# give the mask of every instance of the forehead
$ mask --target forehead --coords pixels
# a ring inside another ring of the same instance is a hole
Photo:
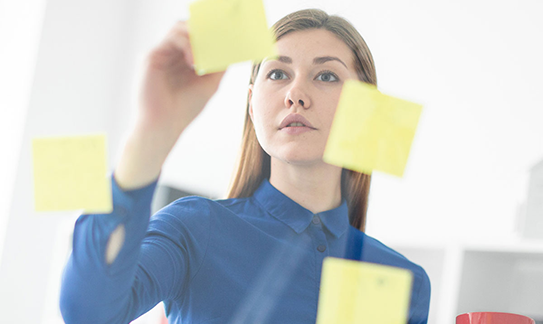
[[[330,31],[323,29],[311,29],[307,30],[291,32],[281,38],[276,44],[279,55],[289,56],[295,61],[311,60],[315,57],[324,56],[337,56],[350,66],[353,61],[353,55],[351,49],[340,38]]]

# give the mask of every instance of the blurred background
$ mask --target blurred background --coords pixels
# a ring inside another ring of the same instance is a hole
[[[516,312],[543,321],[543,128],[543,18],[543,2],[539,0],[496,1],[366,0],[264,0],[269,25],[294,10],[318,7],[351,21],[368,43],[375,60],[380,91],[425,105],[403,179],[374,173],[366,232],[425,267],[433,283],[430,323],[451,324],[457,314],[470,311],[493,311]],[[31,151],[32,137],[107,133],[109,165],[112,171],[136,113],[137,91],[144,57],[176,21],[188,19],[188,0],[93,0],[0,0],[0,148],[3,153],[0,162],[0,323],[63,323],[58,310],[58,292],[63,265],[70,251],[71,233],[77,212],[40,213],[34,212]],[[207,108],[181,137],[163,169],[154,203],[156,208],[186,193],[221,199],[225,195],[241,139],[250,66],[249,62],[231,66]],[[159,305],[155,315],[140,319],[140,323],[159,324],[161,319]]]

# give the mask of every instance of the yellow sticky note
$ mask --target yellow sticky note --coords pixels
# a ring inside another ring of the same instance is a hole
[[[107,172],[106,135],[91,135],[88,136],[37,138],[32,141],[34,179],[35,211],[54,211],[83,209],[89,213],[108,213],[112,211],[112,204],[111,185]]]
[[[404,269],[357,261],[327,257],[324,261],[323,266],[318,307],[317,324],[356,324],[360,323],[375,324],[403,324],[407,323],[412,282],[412,273]]]
[[[268,28],[262,0],[199,0],[192,3],[189,8],[190,12],[190,17],[188,22],[190,38],[196,72],[200,75],[225,70],[230,64],[249,60],[258,61],[270,56],[277,56],[272,32]]]
[[[326,163],[332,164],[367,174],[371,174],[374,169],[401,177],[403,175],[422,109],[421,105],[383,94],[374,86],[360,81],[348,80],[344,84],[324,154],[323,159]]]

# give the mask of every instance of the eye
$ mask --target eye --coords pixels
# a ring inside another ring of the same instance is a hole
[[[335,82],[339,81],[339,78],[333,73],[329,71],[325,71],[318,75],[316,79],[320,81],[327,82]]]
[[[281,70],[276,69],[271,71],[270,71],[266,77],[272,80],[283,80],[288,79],[287,75]]]

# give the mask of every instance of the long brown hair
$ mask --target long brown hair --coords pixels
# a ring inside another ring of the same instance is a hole
[[[377,84],[374,62],[371,53],[364,40],[354,27],[345,19],[337,16],[329,15],[320,9],[306,9],[289,14],[276,22],[272,28],[276,41],[291,32],[310,29],[324,29],[329,31],[345,42],[353,52],[355,69],[359,80],[375,85]],[[249,113],[249,98],[248,96],[246,116],[241,148],[227,197],[232,198],[248,197],[252,195],[263,180],[270,177],[270,156],[263,150],[258,141]],[[342,169],[341,190],[342,197],[346,199],[349,209],[349,219],[352,226],[364,231],[365,227],[371,176],[366,174],[355,172],[351,170]],[[253,64],[250,84],[254,84],[260,67],[260,61]]]

